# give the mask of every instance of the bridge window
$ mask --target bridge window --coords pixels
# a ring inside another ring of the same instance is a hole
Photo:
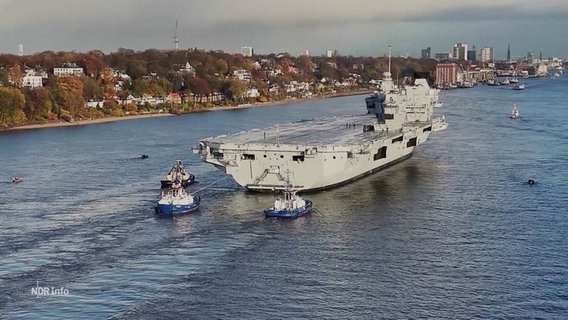
[[[394,114],[385,114],[384,117],[386,120],[393,120],[394,118]]]
[[[292,156],[293,160],[294,161],[303,162],[304,160],[304,156],[302,155],[294,155],[296,156]]]
[[[253,154],[243,154],[242,159],[245,160],[255,160],[255,155]]]

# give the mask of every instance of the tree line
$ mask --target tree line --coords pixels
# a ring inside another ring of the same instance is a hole
[[[149,49],[144,51],[137,51],[121,48],[109,55],[97,50],[84,53],[46,51],[26,56],[0,54],[0,128],[18,125],[51,121],[69,121],[154,111],[160,109],[176,113],[189,112],[213,106],[213,104],[232,105],[249,102],[245,94],[247,89],[256,88],[259,92],[258,101],[270,101],[279,100],[294,94],[279,90],[276,94],[268,90],[274,86],[282,88],[293,81],[315,84],[319,82],[318,91],[332,90],[335,81],[342,81],[354,75],[358,77],[358,86],[368,86],[368,81],[381,78],[381,73],[388,70],[388,59],[384,57],[367,57],[337,56],[332,58],[303,56],[295,57],[285,54],[256,55],[252,57],[218,51],[206,51],[195,49],[177,51]],[[407,58],[393,58],[391,71],[394,79],[402,78],[406,70],[434,75],[435,61]],[[140,97],[147,96],[164,97],[177,92],[182,99],[180,103],[162,103],[158,105],[123,103],[129,96]],[[21,84],[27,68],[44,73],[43,87],[25,88]],[[54,76],[53,69],[66,63],[73,63],[84,69],[81,76]],[[241,81],[232,76],[234,71],[244,69],[252,75],[250,82]],[[105,101],[100,108],[85,107],[85,101]],[[187,62],[193,67],[193,72],[180,72]],[[116,70],[129,77],[118,78]],[[211,99],[214,95],[222,99]]]

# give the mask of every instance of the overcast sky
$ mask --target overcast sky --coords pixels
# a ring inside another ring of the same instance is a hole
[[[553,56],[568,57],[568,0],[369,0],[127,0],[0,0],[0,52],[17,54],[19,44],[23,44],[25,55],[47,50],[60,51],[76,50],[84,52],[95,49],[110,53],[120,48],[139,49],[174,49],[173,37],[177,18],[180,49],[195,48],[239,52],[241,46],[252,46],[257,53],[272,53],[287,52],[294,55],[307,48],[311,55],[321,55],[328,49],[336,49],[340,55],[384,56],[391,44],[394,54],[406,53],[417,58],[422,48],[431,47],[432,53],[449,52],[455,42],[463,42],[476,46],[477,51],[483,47],[493,47],[497,58],[505,58],[507,46],[510,42],[512,57],[525,56],[528,50],[547,57]]]

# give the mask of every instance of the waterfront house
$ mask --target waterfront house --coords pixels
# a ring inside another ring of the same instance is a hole
[[[54,68],[54,72],[53,70],[55,76],[67,75],[71,75],[76,76],[83,75],[83,68],[82,68],[78,66],[74,63],[65,63],[58,67]]]

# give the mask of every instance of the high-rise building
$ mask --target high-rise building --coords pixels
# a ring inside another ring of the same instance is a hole
[[[431,57],[431,48],[429,47],[425,48],[427,49],[422,49],[421,52],[421,58],[424,59],[430,59]]]
[[[480,61],[483,62],[494,62],[494,51],[492,47],[485,47],[480,50]]]
[[[510,44],[508,44],[507,55],[507,61],[511,61],[511,55],[510,48]]]
[[[331,58],[335,56],[337,54],[336,50],[331,49],[327,49],[329,50],[326,50],[326,56],[327,58]]]
[[[309,56],[309,50],[307,49],[304,49],[300,50],[299,56]]]
[[[254,51],[252,47],[243,46],[242,48],[241,46],[241,54],[246,57],[252,57],[254,53]]]
[[[435,59],[438,60],[449,60],[450,56],[449,58],[449,53],[436,53],[435,55]]]
[[[18,47],[18,56],[23,56],[24,54],[24,49],[22,44],[19,44]]]
[[[468,50],[467,52],[467,56],[469,61],[477,61],[477,59],[475,45],[473,45],[471,50]]]
[[[452,54],[452,58],[456,60],[468,60],[468,45],[465,43],[455,43],[453,49]]]

